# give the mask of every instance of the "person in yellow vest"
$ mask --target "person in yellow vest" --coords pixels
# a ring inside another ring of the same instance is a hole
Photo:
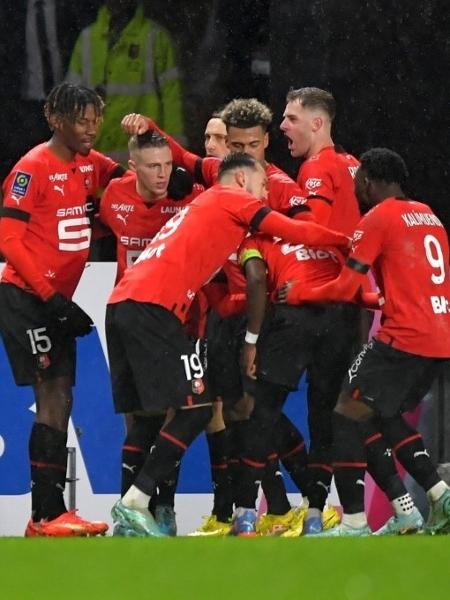
[[[127,137],[118,125],[125,114],[136,112],[151,116],[169,133],[179,139],[183,136],[182,96],[174,44],[167,30],[145,16],[141,0],[105,0],[98,13],[96,21],[81,32],[71,57],[66,80],[93,88],[104,98],[106,105],[102,130],[97,140],[96,148],[119,162],[126,162],[128,158]]]

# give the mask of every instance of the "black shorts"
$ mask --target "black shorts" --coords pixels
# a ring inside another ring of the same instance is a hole
[[[63,333],[53,323],[48,313],[44,302],[35,295],[25,291],[12,284],[0,283],[0,330],[16,384],[20,386],[37,384],[41,381],[48,380],[63,376],[69,376],[73,386],[75,382],[76,350],[76,339]]]
[[[138,411],[155,412],[165,411],[169,407],[176,408],[209,402],[209,398],[205,385],[205,366],[202,362],[194,341],[188,338],[179,319],[163,307],[157,305],[128,300],[115,304],[108,305],[106,313],[106,333],[114,404],[116,412],[127,413]]]
[[[244,391],[253,394],[253,382],[242,374],[240,362],[241,351],[245,336],[247,319],[245,315],[234,315],[222,318],[211,310],[209,314],[206,333],[208,349],[208,383],[212,400],[220,397],[226,405],[230,406],[241,398]]]
[[[331,394],[336,400],[346,371],[351,362],[355,339],[358,334],[359,308],[354,305],[343,303],[335,304],[312,304],[299,306],[283,305],[273,305],[265,320],[257,345],[257,378],[282,386],[289,390],[295,390],[304,371],[307,370],[310,389],[317,389],[317,393]]]
[[[362,401],[383,418],[389,418],[416,407],[426,394],[445,363],[447,359],[430,358],[412,354],[398,350],[376,339],[372,339],[359,353],[348,370],[342,391],[347,391],[353,397]]]

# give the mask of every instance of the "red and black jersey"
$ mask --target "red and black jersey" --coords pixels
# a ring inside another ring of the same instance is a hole
[[[374,208],[361,219],[354,233],[352,250],[347,260],[347,265],[359,272],[365,272],[372,267],[376,282],[386,300],[382,310],[381,327],[376,336],[379,340],[405,352],[428,357],[450,357],[450,303],[449,248],[447,235],[442,224],[427,205],[416,201],[388,198]]]
[[[125,176],[119,179],[112,180],[107,187],[101,199],[99,217],[101,222],[111,230],[117,241],[117,258],[118,266],[116,282],[120,280],[126,268],[132,264],[166,222],[179,212],[195,198],[204,189],[195,183],[192,193],[181,200],[176,201],[169,198],[164,198],[152,204],[146,203],[136,190],[136,173],[128,172]]]
[[[319,203],[325,202],[331,208],[326,213],[326,222],[320,217],[316,220],[321,224],[346,234],[350,236],[360,218],[360,212],[354,189],[354,178],[360,162],[350,154],[337,150],[333,145],[323,149],[318,153],[308,159],[301,165],[297,179],[298,186],[302,189],[307,196],[309,205],[316,217],[315,207],[319,208]]]
[[[199,289],[220,269],[232,252],[237,250],[255,216],[262,211],[267,211],[262,202],[244,191],[221,185],[216,185],[203,193],[170,220],[166,224],[139,257],[132,267],[127,270],[122,279],[114,289],[109,302],[113,303],[128,299],[158,304],[174,312],[179,319],[184,322],[190,305]]]
[[[274,292],[288,281],[296,281],[300,283],[303,289],[318,287],[336,278],[340,273],[342,266],[342,255],[337,251],[287,243],[279,238],[260,235],[253,235],[244,240],[239,253],[239,262],[243,267],[248,259],[258,258],[264,261],[267,267],[267,280],[269,293]]]
[[[5,180],[3,186],[4,198],[2,212],[2,247],[8,262],[2,274],[2,281],[39,294],[45,299],[55,290],[68,297],[72,296],[82,274],[88,255],[91,237],[90,213],[93,209],[93,199],[100,187],[104,187],[118,168],[118,164],[105,156],[93,150],[86,156],[76,155],[69,164],[56,156],[45,142],[35,147],[19,160]],[[19,231],[15,225],[19,221],[27,225]]]

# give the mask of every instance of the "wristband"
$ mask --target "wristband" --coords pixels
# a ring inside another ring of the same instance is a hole
[[[256,344],[257,340],[258,340],[259,334],[255,334],[250,332],[251,331],[246,330],[245,337],[245,342],[251,344]]]

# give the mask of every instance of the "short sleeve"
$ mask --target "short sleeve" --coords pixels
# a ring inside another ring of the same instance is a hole
[[[335,197],[334,185],[332,176],[329,170],[316,161],[312,160],[303,164],[300,170],[297,182],[298,186],[302,189],[308,198],[320,197],[322,199],[327,201],[331,204],[333,204]]]
[[[368,214],[364,216],[358,224],[353,234],[352,248],[349,256],[347,260],[347,266],[363,273],[366,267],[370,268],[383,250],[383,246],[386,240],[387,228],[389,221],[388,215],[382,209],[381,205],[371,210]]]
[[[36,203],[37,199],[41,192],[42,183],[42,177],[39,176],[39,165],[35,162],[25,158],[20,160],[7,177],[3,184],[3,213],[5,216],[5,209],[13,209],[26,213],[31,214]]]

